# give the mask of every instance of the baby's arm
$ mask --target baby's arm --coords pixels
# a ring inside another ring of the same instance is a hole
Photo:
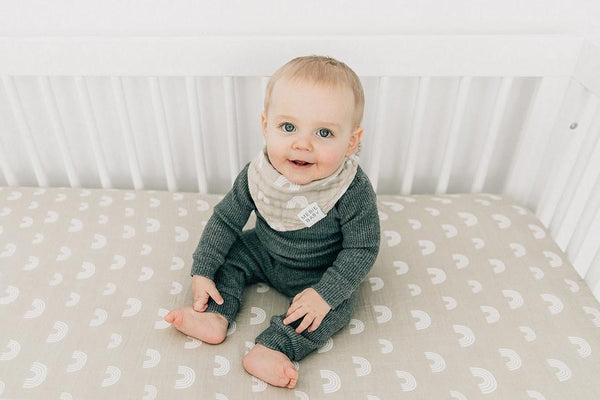
[[[254,207],[248,188],[247,171],[247,165],[239,174],[229,192],[216,206],[202,233],[201,238],[193,255],[193,264],[190,272],[193,277],[194,305],[199,301],[198,308],[203,308],[210,297],[216,301],[220,296],[214,285],[214,276],[219,267],[225,262],[225,258],[233,244],[241,234],[244,226],[247,222],[250,214]]]
[[[299,333],[309,326],[309,332],[317,329],[329,310],[337,308],[343,301],[350,298],[372,267],[379,251],[380,235],[379,218],[375,194],[365,174],[353,184],[336,204],[340,217],[341,229],[343,237],[342,248],[333,264],[327,269],[318,283],[312,287],[305,290],[295,297],[283,323],[287,324],[304,317],[303,321],[297,329]]]
[[[372,267],[379,251],[380,235],[379,217],[376,196],[366,175],[362,173],[336,205],[340,218],[342,237],[342,248],[333,264],[327,269],[318,283],[312,287],[333,309],[337,308],[342,302],[350,298]]]

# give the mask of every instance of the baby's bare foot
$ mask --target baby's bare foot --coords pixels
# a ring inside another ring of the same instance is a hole
[[[190,306],[169,312],[164,318],[165,321],[171,324],[178,330],[187,335],[201,340],[210,344],[217,344],[221,343],[225,340],[227,332],[228,322],[223,316],[215,313],[211,313],[197,312]]]
[[[298,372],[294,367],[292,363],[288,357],[282,353],[258,344],[243,358],[243,365],[247,372],[256,377],[272,385],[281,387],[294,388],[298,379]]]

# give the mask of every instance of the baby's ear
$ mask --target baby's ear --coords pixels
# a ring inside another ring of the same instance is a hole
[[[261,123],[263,132],[263,136],[266,136],[267,126],[267,119],[264,111],[262,111],[261,114]]]
[[[353,154],[357,151],[363,132],[364,131],[362,126],[358,126],[353,133],[350,139],[348,149],[346,155],[347,156],[349,156]]]

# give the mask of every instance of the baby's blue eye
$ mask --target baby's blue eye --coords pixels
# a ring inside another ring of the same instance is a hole
[[[295,130],[295,126],[293,124],[289,123],[283,123],[281,126],[285,132],[291,133],[292,132]]]
[[[329,129],[325,128],[321,128],[317,133],[320,137],[326,138],[332,135],[332,133]]]

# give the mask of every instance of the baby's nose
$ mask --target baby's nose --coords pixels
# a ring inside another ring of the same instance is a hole
[[[302,150],[311,151],[313,147],[312,146],[312,142],[310,136],[307,134],[299,134],[294,136],[293,148],[298,150]]]

